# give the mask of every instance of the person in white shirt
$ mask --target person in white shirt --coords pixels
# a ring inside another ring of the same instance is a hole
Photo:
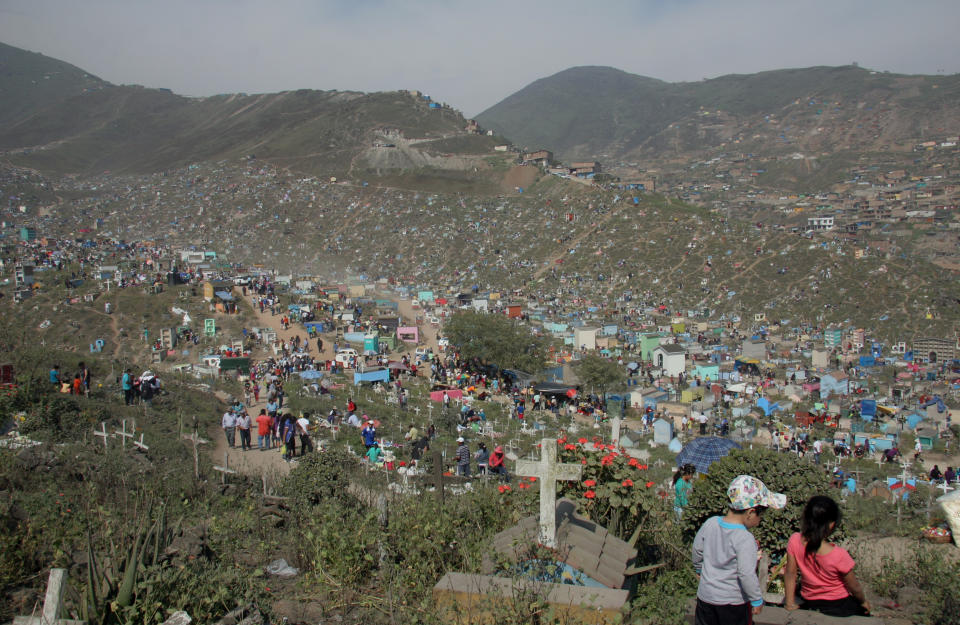
[[[229,446],[231,448],[235,447],[235,434],[237,422],[236,416],[231,410],[227,410],[222,417],[222,427],[225,433],[226,439]]]
[[[300,449],[300,455],[303,456],[308,452],[312,452],[314,448],[313,447],[309,432],[310,425],[309,420],[306,415],[302,415],[296,420],[297,432],[299,435],[301,444]]]

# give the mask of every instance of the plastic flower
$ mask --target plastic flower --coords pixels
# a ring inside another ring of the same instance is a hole
[[[584,497],[588,499],[593,499],[596,495],[596,494],[593,490],[589,490],[584,493]]]
[[[634,483],[631,479],[627,478],[629,479],[624,479],[622,483],[622,486],[627,487],[631,487],[635,484]]]
[[[646,488],[650,488],[654,486],[655,482],[653,481],[649,481],[647,482],[646,483]]]
[[[531,476],[527,478],[530,483],[535,482],[537,481],[537,477],[533,476]]]
[[[403,467],[406,466],[406,462],[404,461],[400,461],[399,464],[399,466]]]
[[[576,446],[573,444],[568,443],[568,444],[565,445],[564,449],[568,451],[572,451],[576,450]]]
[[[518,487],[521,489],[525,489],[529,488],[529,484],[524,482],[522,482],[518,484]]]
[[[509,485],[501,485],[499,486],[498,487],[498,491],[502,494],[512,489],[510,487]]]
[[[578,439],[578,443],[581,444],[586,444],[588,441],[588,439],[582,437]]]
[[[583,485],[587,487],[592,487],[596,485],[596,481],[592,479],[586,479],[588,480],[584,480]]]

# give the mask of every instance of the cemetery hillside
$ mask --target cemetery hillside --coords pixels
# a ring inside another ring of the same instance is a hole
[[[444,103],[440,93],[315,91],[185,97],[164,89],[112,84],[64,62],[0,43],[0,623],[39,625],[603,624],[668,625],[693,622],[707,610],[752,617],[757,625],[959,625],[960,417],[960,162],[955,76],[900,76],[853,66],[774,71],[677,85],[605,68],[575,68],[541,79],[471,120]]]

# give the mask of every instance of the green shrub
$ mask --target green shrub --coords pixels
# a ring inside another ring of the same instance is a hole
[[[724,514],[728,507],[727,489],[731,481],[738,475],[747,474],[762,480],[771,491],[786,494],[787,504],[784,510],[768,510],[754,534],[763,550],[770,554],[775,563],[784,555],[789,536],[799,529],[800,516],[807,501],[811,496],[819,494],[831,494],[830,477],[823,469],[811,463],[798,461],[793,454],[781,454],[765,449],[734,450],[727,456],[711,465],[709,473],[695,480],[689,503],[683,518],[684,536],[691,541],[701,525],[710,517]],[[833,535],[834,540],[842,539],[842,525]]]
[[[52,442],[76,442],[84,433],[90,431],[98,422],[109,419],[107,412],[99,405],[76,396],[55,394],[45,396],[38,402],[28,408],[19,429],[22,434],[40,436]]]
[[[332,499],[340,501],[342,504],[353,503],[353,497],[346,491],[350,476],[359,466],[358,458],[341,449],[331,449],[321,453],[308,454],[299,458],[297,465],[284,481],[281,489],[284,495],[292,498],[298,511],[303,512],[307,508]]]

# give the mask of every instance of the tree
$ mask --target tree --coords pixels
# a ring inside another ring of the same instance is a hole
[[[502,315],[481,313],[472,311],[463,311],[454,314],[444,326],[444,330],[453,346],[458,350],[462,358],[468,360],[478,360],[486,364],[492,364],[504,369],[515,369],[538,374],[545,364],[545,340],[533,334],[528,327]]]
[[[594,354],[587,354],[574,366],[574,370],[585,387],[591,388],[602,398],[608,390],[614,390],[623,385],[626,378],[626,371],[619,365],[613,361]]]

